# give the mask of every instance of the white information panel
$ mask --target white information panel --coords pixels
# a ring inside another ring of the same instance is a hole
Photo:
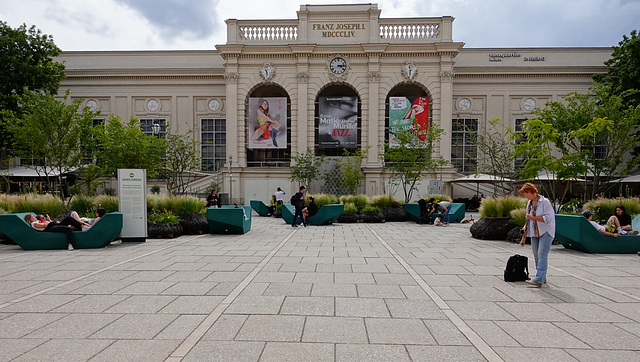
[[[121,235],[122,241],[145,241],[147,234],[146,171],[145,169],[119,169],[117,174],[118,180],[119,210],[123,215],[123,226]]]

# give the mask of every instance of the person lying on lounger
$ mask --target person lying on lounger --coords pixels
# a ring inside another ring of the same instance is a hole
[[[61,222],[52,221],[48,214],[43,216],[43,215],[34,216],[32,213],[25,216],[24,220],[36,230],[38,231],[51,232],[65,233],[68,244],[68,250],[74,250],[72,245],[74,240],[73,231],[74,229],[78,230],[82,230],[82,224],[70,216],[65,217]]]
[[[601,225],[594,221],[592,221],[593,212],[588,210],[583,212],[583,215],[601,234],[614,237],[618,237],[620,235],[630,234],[634,235],[638,232],[632,233],[634,232],[629,233],[621,228],[618,220],[616,216],[611,216],[608,220],[606,225]]]

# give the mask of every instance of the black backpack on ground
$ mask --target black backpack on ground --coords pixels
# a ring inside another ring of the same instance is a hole
[[[528,257],[517,254],[510,257],[507,262],[506,268],[504,271],[504,280],[508,282],[523,281],[529,280],[528,265]]]

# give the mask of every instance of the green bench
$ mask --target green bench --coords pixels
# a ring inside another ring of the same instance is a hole
[[[0,215],[0,230],[24,250],[44,250],[67,249],[67,245],[66,236],[62,233],[37,231],[23,219],[25,216],[32,213],[18,213],[10,214]],[[73,245],[75,249],[97,248],[101,248],[107,245],[117,238],[121,231],[123,224],[123,216],[120,212],[106,213],[97,223],[90,228],[84,231],[74,231],[74,241]]]
[[[268,204],[267,206],[263,201],[259,200],[250,200],[250,204],[251,208],[257,212],[259,216],[270,216],[271,214]]]
[[[617,237],[607,236],[600,233],[584,216],[578,215],[572,215],[556,214],[556,240],[566,248],[591,253],[609,253],[634,254],[640,251],[640,235],[621,235]],[[632,223],[633,230],[640,230],[640,220],[637,216]]]
[[[344,212],[344,205],[340,204],[328,204],[330,205],[325,205],[319,208],[316,214],[307,218],[308,225],[329,225],[336,221]],[[295,211],[293,204],[283,204],[282,211],[282,219],[288,224],[292,224]],[[296,223],[299,224],[303,221],[299,217]]]
[[[207,216],[210,232],[213,234],[244,234],[251,230],[251,206],[239,206],[238,208],[229,205],[225,205],[220,208],[207,208]]]
[[[466,209],[466,205],[463,203],[452,203],[450,213],[450,223],[458,223],[464,220]],[[420,216],[420,207],[418,203],[407,203],[403,206],[405,211],[409,216],[410,220],[417,220]],[[435,219],[437,214],[434,213],[429,217]]]

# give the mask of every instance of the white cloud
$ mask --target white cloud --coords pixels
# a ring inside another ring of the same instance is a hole
[[[173,0],[30,0],[23,1],[0,0],[0,17],[14,27],[24,24],[35,25],[45,33],[53,35],[55,43],[64,50],[133,50],[156,49],[213,49],[215,44],[226,43],[226,19],[296,19],[301,2],[290,0],[199,0],[195,1]],[[590,46],[613,46],[640,24],[640,0],[539,0],[535,1],[501,0],[382,0],[377,2],[382,18],[454,16],[454,40],[464,42],[470,47]],[[370,3],[372,0],[326,0],[313,4]]]

